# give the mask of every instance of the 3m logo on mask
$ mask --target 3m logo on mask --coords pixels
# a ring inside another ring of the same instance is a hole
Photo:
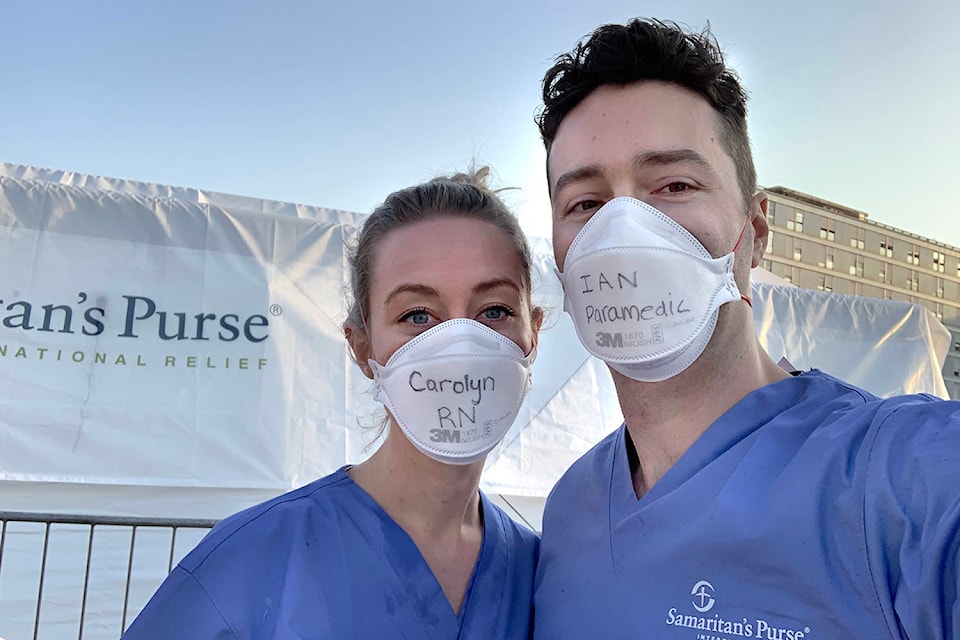
[[[431,441],[438,443],[461,443],[461,434],[466,433],[468,437],[473,439],[482,438],[489,438],[492,434],[492,424],[488,420],[479,431],[479,436],[477,435],[478,429],[462,430],[462,420],[461,424],[452,429],[444,428],[431,429],[429,437]],[[441,422],[448,418],[441,416],[440,418]],[[470,421],[475,423],[475,420]]]
[[[598,347],[605,348],[616,348],[645,346],[655,344],[664,344],[663,326],[659,324],[653,325],[649,328],[649,335],[645,335],[644,331],[626,332],[596,332],[596,338],[595,343]]]

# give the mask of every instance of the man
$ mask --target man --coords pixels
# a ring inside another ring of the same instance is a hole
[[[766,195],[758,193],[747,133],[745,93],[709,33],[686,33],[672,23],[639,20],[601,27],[549,70],[543,85],[544,107],[538,121],[547,149],[555,254],[565,292],[565,305],[587,350],[609,363],[626,423],[576,462],[555,487],[546,505],[535,597],[535,636],[543,640],[645,638],[808,640],[862,638],[960,638],[958,551],[960,540],[960,421],[957,404],[921,395],[882,400],[815,370],[790,376],[766,355],[753,331],[748,270],[762,259],[768,236]]]

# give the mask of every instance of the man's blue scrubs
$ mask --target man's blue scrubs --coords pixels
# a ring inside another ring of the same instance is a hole
[[[622,639],[733,640],[747,637],[770,640],[910,639],[960,639],[960,579],[960,404],[919,395],[882,400],[815,370],[753,391],[714,423],[639,501],[633,490],[628,455],[635,455],[623,426],[576,462],[553,490],[545,509],[541,555],[535,587],[535,637],[543,640]]]

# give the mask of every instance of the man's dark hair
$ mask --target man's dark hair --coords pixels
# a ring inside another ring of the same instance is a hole
[[[724,148],[735,163],[740,190],[748,203],[756,188],[756,171],[753,163],[746,123],[746,94],[735,71],[727,67],[718,44],[708,28],[700,33],[685,32],[677,23],[635,18],[625,25],[603,25],[578,43],[571,53],[560,55],[544,77],[542,89],[543,105],[536,119],[548,154],[563,118],[597,88],[607,84],[624,85],[639,81],[662,81],[680,85],[701,95],[721,117],[720,138]]]

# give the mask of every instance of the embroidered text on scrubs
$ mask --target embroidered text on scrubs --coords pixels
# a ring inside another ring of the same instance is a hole
[[[810,627],[805,627],[801,630],[775,626],[761,618],[755,619],[755,623],[749,623],[745,617],[739,622],[733,622],[723,619],[718,613],[711,617],[680,614],[677,608],[673,607],[667,611],[666,623],[672,626],[707,631],[745,638],[754,638],[768,640],[802,640],[808,637],[811,632]]]
[[[666,623],[674,626],[722,633],[742,637],[753,637],[753,627],[745,618],[740,622],[733,622],[725,620],[717,614],[710,618],[701,616],[687,615],[681,615],[675,607],[668,610]]]

